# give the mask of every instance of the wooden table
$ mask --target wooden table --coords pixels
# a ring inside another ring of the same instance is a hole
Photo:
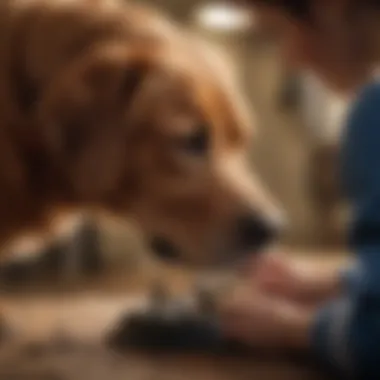
[[[140,297],[127,297],[118,295],[101,295],[94,292],[72,295],[28,297],[26,299],[11,297],[5,301],[5,311],[15,335],[0,349],[0,380],[117,380],[121,379],[136,380],[249,380],[319,380],[324,378],[315,373],[306,365],[298,365],[277,359],[217,357],[200,355],[169,355],[145,354],[133,352],[118,354],[104,346],[103,339],[108,330],[113,327],[123,313],[139,306],[144,300]]]

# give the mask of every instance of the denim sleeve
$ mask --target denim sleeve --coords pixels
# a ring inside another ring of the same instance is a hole
[[[314,327],[312,331],[313,350],[317,357],[326,369],[338,378],[349,379],[380,380],[380,302],[374,298],[344,296],[344,297],[335,300],[320,310],[316,317]]]
[[[353,374],[355,369],[352,360],[353,356],[351,350],[352,346],[349,341],[349,336],[352,325],[354,309],[355,306],[353,300],[348,297],[343,297],[333,301],[322,308],[317,314],[312,331],[312,336],[313,350],[317,358],[326,370],[330,370],[334,375],[338,375],[345,378],[349,378]]]
[[[341,159],[341,169],[343,190],[345,194],[353,204],[354,208],[359,207],[361,203],[366,201],[369,197],[373,198],[380,195],[378,191],[380,187],[380,83],[376,82],[364,88],[356,101],[353,105],[347,120],[347,124],[342,138]],[[380,220],[380,209],[377,215],[378,220]]]
[[[359,285],[362,293],[367,292],[380,299],[380,83],[376,82],[368,86],[363,90],[353,108],[348,120],[346,134],[344,138],[342,152],[342,168],[344,185],[352,207],[352,219],[349,231],[349,245],[361,266],[362,276],[358,278],[357,271],[345,274],[343,278],[350,289],[348,293],[357,292]]]
[[[364,267],[361,262],[357,259],[350,267],[340,271],[339,275],[340,275],[341,288],[343,293],[346,294],[354,295],[358,294],[359,289],[361,289],[365,280]]]
[[[350,247],[357,259],[357,265],[342,274],[342,280],[344,291],[341,297],[324,306],[317,314],[312,331],[313,350],[325,365],[344,378],[380,379],[380,315],[380,83],[375,83],[368,86],[363,90],[353,108],[348,120],[342,151],[342,171],[344,188],[352,206],[353,218],[349,233]]]

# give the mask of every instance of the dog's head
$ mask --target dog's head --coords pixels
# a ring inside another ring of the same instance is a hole
[[[134,218],[149,236],[160,238],[156,242],[167,242],[178,251],[178,259],[202,264],[228,260],[241,254],[258,250],[276,235],[280,220],[279,211],[250,169],[247,159],[252,125],[230,72],[224,67],[218,55],[190,36],[177,37],[178,43],[170,42],[148,45],[117,42],[96,47],[70,68],[52,86],[43,105],[43,116],[49,128],[50,140],[61,158],[72,192],[79,201],[102,206],[119,214]],[[171,256],[175,253],[161,244],[162,254]]]

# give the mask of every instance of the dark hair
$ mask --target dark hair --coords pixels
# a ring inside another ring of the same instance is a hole
[[[296,18],[305,19],[309,18],[310,14],[312,0],[247,0],[244,2],[259,5],[279,7],[281,8]]]
[[[249,3],[259,5],[267,6],[271,6],[281,8],[292,16],[302,20],[311,18],[311,10],[313,1],[319,1],[317,0],[245,0],[245,3]],[[358,7],[373,8],[380,9],[380,0],[351,0],[350,3],[354,8]]]

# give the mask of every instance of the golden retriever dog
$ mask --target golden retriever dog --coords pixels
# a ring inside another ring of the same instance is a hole
[[[188,32],[150,10],[115,0],[1,0],[0,11],[0,238],[3,244],[16,234],[48,224],[53,213],[60,210],[99,209],[135,220],[148,236],[155,236],[175,247],[175,252],[165,254],[188,263],[209,264],[226,261],[243,253],[252,252],[266,244],[278,230],[279,209],[254,177],[246,160],[252,124],[232,77],[217,54]]]

